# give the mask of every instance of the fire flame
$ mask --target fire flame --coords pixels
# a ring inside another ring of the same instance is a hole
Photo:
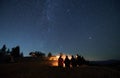
[[[52,62],[52,66],[58,66],[58,57],[59,59],[60,55],[54,55],[56,56],[52,56],[48,59]],[[63,55],[62,56],[63,60],[65,60],[66,56],[65,54]],[[69,55],[67,55],[70,60],[71,58],[71,56]]]

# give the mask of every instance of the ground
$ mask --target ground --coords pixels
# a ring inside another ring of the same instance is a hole
[[[29,62],[25,63],[16,63],[4,64],[0,64],[0,78],[120,78],[120,71],[115,69],[106,67],[90,66],[81,66],[81,67],[66,69],[68,68],[61,68],[50,66],[47,65],[47,63],[31,62],[27,63]]]

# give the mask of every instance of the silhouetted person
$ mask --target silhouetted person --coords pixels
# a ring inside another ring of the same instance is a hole
[[[70,61],[67,55],[64,62],[65,63],[65,67],[70,68]]]
[[[77,56],[76,61],[78,66],[82,65],[81,64],[81,56],[77,54]]]
[[[77,66],[76,60],[72,54],[72,57],[70,61],[71,61],[71,64],[73,68]]]
[[[64,62],[62,57],[61,55],[58,59],[58,67],[63,67],[63,62]]]

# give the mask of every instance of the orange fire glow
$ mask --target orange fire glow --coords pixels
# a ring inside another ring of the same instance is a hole
[[[58,66],[58,59],[60,56],[61,55],[56,55],[51,57],[48,59],[52,62],[52,66]],[[63,61],[65,59],[66,55],[64,55],[66,54],[62,55]],[[70,60],[71,58],[71,56],[69,55],[67,55]]]

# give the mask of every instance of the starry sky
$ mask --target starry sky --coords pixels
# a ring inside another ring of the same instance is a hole
[[[34,51],[41,51],[47,54],[48,52],[52,52],[53,54],[57,54],[61,52],[67,54],[79,54],[83,55],[86,59],[92,60],[111,59],[120,59],[120,4],[119,6],[120,2],[119,0],[0,0],[0,47],[2,47],[5,43],[9,49],[18,45],[19,45],[21,49],[21,52],[23,52],[25,56],[29,55],[29,52]]]

